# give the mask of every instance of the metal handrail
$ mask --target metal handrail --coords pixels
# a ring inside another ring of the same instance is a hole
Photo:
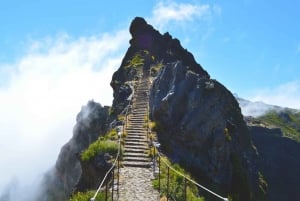
[[[94,195],[90,200],[91,201],[95,201],[96,197],[97,196],[99,192],[102,187],[102,186],[110,172],[114,169],[116,165],[118,160],[119,160],[120,151],[120,147],[121,137],[119,137],[118,142],[118,150],[117,157],[116,157],[114,162],[110,169],[107,171],[102,181],[97,189],[97,190]]]
[[[207,188],[193,180],[180,172],[175,169],[171,166],[162,158],[160,153],[159,152],[158,150],[157,152],[158,157],[159,155],[159,167],[160,165],[160,161],[162,161],[166,166],[177,174],[181,176],[192,183],[206,191],[219,198],[223,200],[224,201],[228,201],[228,198],[223,197],[220,195]],[[160,178],[160,175],[159,176]]]
[[[121,134],[118,134],[118,152],[114,162],[110,169],[107,171],[102,181],[97,189],[97,190],[94,195],[90,200],[91,201],[95,201],[95,200],[105,181],[110,172],[116,167],[117,161],[118,163],[118,167],[119,169],[119,160],[121,149]],[[123,126],[123,131],[122,129],[123,134],[125,132],[125,128],[127,125],[127,118],[129,112],[129,108],[127,106],[126,110]],[[119,189],[119,175],[118,176],[118,191]],[[132,102],[132,100],[131,99],[129,106]],[[119,170],[118,169],[118,174],[119,174]],[[126,126],[124,126],[125,124],[126,124]]]

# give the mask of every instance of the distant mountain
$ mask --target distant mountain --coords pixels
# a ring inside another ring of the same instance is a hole
[[[269,128],[280,128],[283,136],[290,138],[295,141],[300,142],[300,110],[283,107],[272,105],[267,104],[262,102],[254,102],[243,99],[235,96],[241,108],[243,115],[247,117],[248,123],[250,122],[255,124],[259,124]]]
[[[287,200],[297,198],[300,196],[299,188],[300,184],[300,112],[299,110],[270,105],[260,102],[253,102],[245,100],[246,99],[237,98],[241,108],[245,115],[253,115],[251,116],[245,116],[245,120],[249,129],[255,146],[259,155],[259,160],[258,164],[264,175],[268,184],[268,191],[267,196],[268,200],[277,201]]]

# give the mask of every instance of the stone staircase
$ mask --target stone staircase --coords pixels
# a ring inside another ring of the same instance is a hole
[[[147,130],[145,118],[148,116],[149,86],[149,82],[148,79],[144,78],[139,82],[134,94],[133,98],[133,102],[131,112],[128,117],[126,128],[127,136],[125,140],[124,146],[124,150],[123,165],[129,167],[133,167],[148,168],[152,165],[149,157],[146,153],[149,148],[147,138]]]
[[[127,132],[127,136],[124,143],[123,158],[122,162],[123,166],[120,170],[120,192],[118,201],[158,201],[160,198],[159,192],[152,187],[152,179],[154,179],[152,164],[151,160],[146,152],[149,148],[147,137],[147,130],[145,118],[148,114],[149,88],[149,79],[144,77],[138,84],[133,97],[133,102],[131,112],[128,116],[128,118],[125,130]]]

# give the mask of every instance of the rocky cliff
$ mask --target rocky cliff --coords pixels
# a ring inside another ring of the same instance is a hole
[[[238,98],[238,100],[243,108],[243,110],[247,110],[248,115],[253,114],[256,116],[246,116],[245,118],[259,155],[258,165],[268,183],[268,189],[267,198],[268,200],[277,201],[288,200],[291,198],[296,198],[300,196],[300,193],[298,189],[300,185],[300,176],[299,172],[300,166],[300,111],[294,109],[284,108],[277,106],[269,105],[259,102],[261,103],[252,102]],[[249,106],[252,111],[249,114]]]
[[[148,74],[152,80],[152,86],[150,92],[150,117],[157,125],[158,138],[162,146],[162,151],[169,156],[172,161],[177,162],[184,166],[197,178],[209,186],[225,195],[229,194],[236,200],[252,200],[262,194],[258,188],[258,171],[256,165],[257,156],[247,127],[243,119],[239,105],[233,95],[221,83],[211,79],[208,73],[195,60],[192,54],[182,47],[179,40],[173,38],[169,33],[161,34],[157,31],[142,18],[135,18],[130,27],[131,38],[129,48],[120,67],[113,76],[111,85],[114,90],[114,101],[113,106],[118,114],[128,104],[131,91],[130,82],[138,78],[141,72]]]
[[[42,186],[46,187],[41,192],[41,194],[37,200],[48,201],[68,200],[68,199],[75,188],[75,186],[79,181],[81,175],[83,171],[81,164],[80,166],[79,154],[84,150],[101,135],[103,135],[107,128],[108,111],[108,107],[102,107],[100,104],[93,101],[89,101],[86,106],[83,106],[76,119],[76,124],[73,130],[73,137],[62,148],[59,155],[54,168],[50,172],[45,175]]]
[[[106,162],[99,163],[100,159],[95,158],[86,163],[80,162],[78,155],[100,136],[106,132],[110,126],[118,124],[117,119],[129,106],[134,89],[134,84],[142,75],[152,80],[150,92],[150,118],[156,125],[157,136],[161,146],[161,150],[172,161],[180,164],[190,171],[193,177],[212,189],[225,196],[229,195],[234,200],[264,200],[265,189],[260,189],[260,174],[257,165],[258,156],[252,141],[251,136],[244,120],[238,103],[229,90],[219,82],[210,78],[209,74],[195,60],[192,54],[182,47],[179,40],[173,38],[169,33],[161,34],[150,25],[143,18],[137,17],[131,22],[130,31],[132,37],[129,47],[118,70],[113,74],[111,83],[114,98],[112,106],[109,110],[91,101],[87,107],[83,108],[78,116],[73,138],[62,148],[54,170],[54,178],[47,180],[51,187],[47,189],[49,193],[62,192],[63,199],[57,197],[51,200],[63,200],[75,188],[82,191],[94,188],[96,183],[101,178],[101,167],[104,173]],[[204,194],[209,201],[214,199]],[[89,108],[89,113],[85,113],[85,108]],[[96,177],[95,172],[100,172]]]

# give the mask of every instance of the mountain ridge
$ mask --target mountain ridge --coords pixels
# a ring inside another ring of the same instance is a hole
[[[51,178],[45,179],[46,193],[54,196],[39,200],[47,201],[58,200],[64,201],[68,199],[71,193],[75,191],[88,191],[96,188],[96,183],[102,178],[106,168],[110,165],[106,159],[114,156],[110,154],[97,152],[88,162],[83,162],[81,156],[82,152],[88,149],[93,142],[109,137],[116,138],[111,132],[121,124],[121,118],[129,110],[136,84],[142,76],[146,76],[150,79],[151,85],[149,93],[149,117],[156,125],[157,137],[161,146],[161,150],[170,160],[183,166],[198,181],[234,201],[241,200],[245,201],[274,199],[271,194],[278,189],[272,176],[276,173],[268,174],[269,165],[264,162],[262,155],[272,159],[273,163],[279,165],[269,152],[274,149],[264,149],[262,142],[269,142],[263,138],[271,131],[255,123],[258,119],[244,118],[239,103],[231,92],[217,80],[211,79],[207,71],[199,64],[195,60],[192,54],[182,47],[179,40],[173,38],[169,33],[161,34],[150,25],[142,17],[136,17],[132,22],[129,29],[132,36],[129,47],[118,69],[112,76],[111,84],[114,99],[111,107],[103,107],[99,104],[91,101],[80,111],[73,133],[72,139],[62,148]],[[211,197],[201,192],[209,200],[215,200]],[[298,167],[296,163],[291,163],[294,167]],[[272,148],[271,145],[265,148]],[[85,113],[86,108],[89,112]],[[278,135],[279,131],[275,129]]]

